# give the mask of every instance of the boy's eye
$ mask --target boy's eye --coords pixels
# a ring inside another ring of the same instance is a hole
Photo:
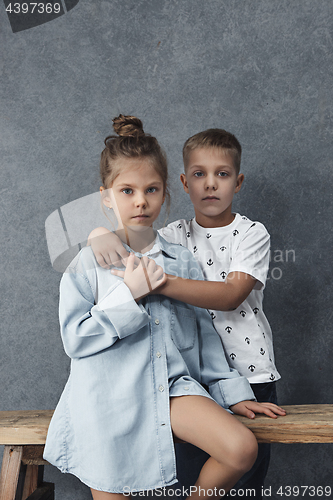
[[[222,171],[217,174],[222,177],[229,175],[227,173],[227,172]]]
[[[195,177],[199,177],[203,176],[203,173],[201,172],[195,172],[194,175]]]
[[[132,189],[128,188],[124,188],[123,190],[122,188],[122,192],[125,194],[132,194]]]

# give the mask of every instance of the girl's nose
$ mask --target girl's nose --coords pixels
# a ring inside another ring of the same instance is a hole
[[[145,197],[143,193],[138,193],[135,202],[137,207],[146,207],[147,203],[146,197]]]

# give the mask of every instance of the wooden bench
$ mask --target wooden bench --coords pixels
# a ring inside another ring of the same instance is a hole
[[[54,500],[54,484],[43,482],[43,466],[47,463],[42,457],[48,427],[53,411],[46,410],[44,411],[6,411],[0,412],[0,444],[5,445],[0,480],[0,500]],[[258,416],[253,420],[238,416],[236,417],[252,430],[259,442],[278,443],[333,443],[333,405],[292,405],[283,407],[287,410],[287,416],[271,419],[265,416]]]

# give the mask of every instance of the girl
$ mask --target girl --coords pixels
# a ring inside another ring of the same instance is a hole
[[[207,311],[161,296],[149,294],[152,290],[164,282],[166,273],[188,277],[195,272],[198,277],[201,272],[190,252],[182,247],[170,244],[155,234],[152,227],[168,194],[166,158],[156,139],[144,133],[140,119],[120,116],[113,121],[117,136],[109,136],[105,141],[106,146],[101,156],[102,197],[105,207],[114,209],[118,222],[117,234],[126,248],[142,258],[136,267],[134,254],[130,254],[123,280],[98,265],[90,247],[85,247],[71,263],[60,284],[60,325],[65,351],[72,358],[70,376],[51,421],[43,457],[64,472],[72,473],[91,488],[94,500],[113,500],[137,491],[155,489],[177,482],[174,449],[174,438],[191,443],[207,452],[210,456],[201,471],[191,498],[211,496],[212,489],[219,498],[253,465],[257,452],[257,443],[252,433],[223,408],[242,415],[253,416],[256,411],[274,417],[284,411],[273,404],[248,401],[254,397],[247,380],[229,367],[223,353],[222,345]],[[208,386],[208,394],[199,382]]]

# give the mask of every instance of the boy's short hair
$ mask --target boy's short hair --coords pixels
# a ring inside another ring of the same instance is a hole
[[[237,176],[240,170],[241,156],[242,149],[240,143],[234,135],[222,129],[209,129],[198,133],[189,138],[185,143],[183,149],[183,158],[185,169],[186,170],[189,158],[191,152],[198,148],[216,148],[226,150],[232,157]]]

